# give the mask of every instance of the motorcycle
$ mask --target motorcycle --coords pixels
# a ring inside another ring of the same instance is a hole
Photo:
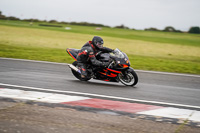
[[[104,61],[108,61],[112,60],[110,64],[107,68],[103,68],[94,66],[92,64],[88,64],[87,66],[88,74],[90,75],[82,79],[80,70],[77,65],[77,61],[76,58],[79,52],[79,49],[67,48],[66,50],[69,55],[75,60],[72,64],[69,64],[69,68],[70,67],[73,74],[76,78],[82,81],[87,81],[91,79],[91,78],[99,80],[107,81],[112,82],[120,82],[127,86],[133,86],[137,84],[138,82],[138,77],[136,73],[133,68],[130,67],[130,62],[127,55],[123,52],[121,51],[117,48],[111,53],[104,53],[100,52],[96,54],[96,56],[97,60]]]

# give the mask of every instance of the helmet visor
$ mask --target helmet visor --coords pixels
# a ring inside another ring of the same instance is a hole
[[[97,47],[102,48],[103,48],[103,41],[99,42],[97,42]]]

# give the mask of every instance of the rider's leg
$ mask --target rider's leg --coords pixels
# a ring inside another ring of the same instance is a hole
[[[78,63],[78,66],[80,70],[81,74],[81,78],[86,78],[88,73],[86,67],[87,69],[86,64],[82,63]]]

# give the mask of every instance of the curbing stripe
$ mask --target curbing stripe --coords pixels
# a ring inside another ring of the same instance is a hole
[[[141,115],[153,116],[157,116],[166,118],[181,119],[193,122],[200,122],[200,111],[185,109],[174,108],[170,107],[166,107],[150,105],[134,103],[132,103],[117,101],[99,99],[89,98],[90,97],[74,96],[67,95],[61,94],[51,93],[32,91],[26,91],[17,89],[13,89],[3,88],[4,89],[0,89],[0,97],[17,99],[21,99],[37,101],[42,102],[53,103],[64,104],[72,106],[79,106],[93,108],[110,110],[115,111],[131,113],[135,113]]]
[[[143,104],[135,103],[131,103],[118,101],[106,100],[101,99],[97,99],[93,98],[95,99],[89,99],[77,101],[67,102],[61,104],[66,104],[74,106],[80,106],[96,108],[112,110],[116,111],[120,111],[125,112],[134,113],[142,111],[152,110],[161,108],[165,108],[164,107],[152,105]]]
[[[51,93],[40,92],[34,91],[27,91],[16,89],[11,89],[5,88],[0,90],[0,96],[3,97],[8,98],[19,99],[32,100],[42,102],[54,103],[69,102],[73,101],[82,100],[90,99],[91,98],[79,96],[73,96],[61,94]]]
[[[149,104],[154,104],[166,106],[175,106],[181,108],[190,108],[198,110],[200,109],[200,106],[187,105],[181,104],[169,103],[165,102],[151,101],[136,99],[126,98],[122,97],[110,96],[97,94],[87,93],[80,92],[68,91],[56,90],[41,88],[33,87],[23,86],[15,85],[0,83],[0,85],[5,86],[14,87],[28,89],[34,90],[45,91],[60,93],[65,93],[79,95],[94,97],[105,98],[116,100],[122,100],[130,102],[137,102]]]
[[[175,118],[188,120],[193,121],[200,122],[200,111],[191,110],[185,109],[174,108],[170,107],[165,107],[167,108],[162,108],[158,109],[145,111],[141,112],[137,112],[137,114],[142,114],[149,115],[158,116],[170,118]]]

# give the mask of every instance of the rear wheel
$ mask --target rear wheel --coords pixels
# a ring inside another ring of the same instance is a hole
[[[118,74],[118,79],[119,77],[120,82],[127,86],[133,86],[137,84],[138,82],[138,77],[134,70],[133,69],[129,69],[125,72],[121,72],[123,73]]]
[[[82,78],[80,73],[75,71],[76,70],[71,69],[72,72],[74,76],[78,79],[82,81],[87,81],[91,79],[92,78],[85,77],[87,78]],[[77,61],[75,61],[71,64],[74,65],[76,68],[78,64]]]

